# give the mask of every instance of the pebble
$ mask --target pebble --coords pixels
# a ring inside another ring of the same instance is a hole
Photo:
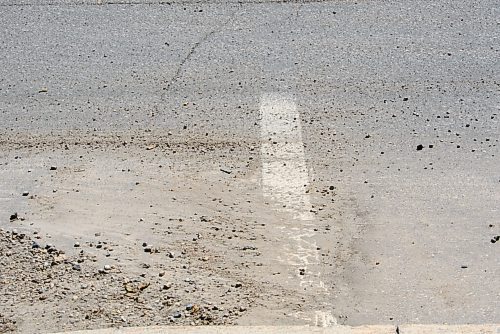
[[[221,171],[227,174],[231,174],[233,172],[231,171],[230,170],[221,168],[220,171]]]

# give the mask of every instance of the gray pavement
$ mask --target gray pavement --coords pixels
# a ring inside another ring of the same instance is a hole
[[[351,325],[413,323],[479,324],[500,322],[500,244],[490,240],[500,233],[500,171],[499,26],[500,2],[492,0],[465,1],[196,2],[77,2],[0,0],[0,44],[0,142],[13,142],[20,135],[40,136],[52,133],[64,135],[70,131],[91,135],[133,130],[153,130],[236,140],[260,141],[259,104],[264,93],[293,95],[301,118],[305,153],[311,183],[322,187],[334,184],[338,196],[327,205],[334,212],[328,222],[340,231],[330,243],[335,252],[335,265],[323,272],[332,288],[331,309],[339,323]],[[8,167],[2,172],[2,184],[7,184]],[[4,189],[3,197],[8,199],[11,189]],[[12,204],[5,199],[5,213]]]

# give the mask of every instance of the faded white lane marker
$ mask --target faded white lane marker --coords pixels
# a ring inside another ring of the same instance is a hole
[[[316,234],[311,202],[307,190],[309,186],[309,177],[303,143],[300,116],[293,96],[284,94],[263,94],[260,107],[261,129],[262,188],[264,196],[270,199],[276,205],[276,209],[292,216],[291,223],[280,227],[284,237],[284,256],[279,256],[280,260],[293,267],[297,279],[301,288],[313,289],[313,293],[329,295],[328,289],[321,279],[321,272],[314,272],[314,268],[318,268],[320,264],[318,248],[314,238]],[[331,326],[337,323],[329,310],[329,305],[323,305],[325,309],[315,310],[308,313],[300,313],[295,316],[309,321],[318,326]],[[300,270],[304,271],[307,275],[300,275]]]
[[[282,205],[282,210],[292,213],[295,219],[310,220],[315,219],[310,211],[312,207],[306,191],[309,183],[304,151],[300,118],[294,99],[290,96],[274,94],[265,94],[262,98],[260,110],[261,116],[261,132],[262,144],[261,149],[263,169],[262,174],[262,185],[264,195],[271,198]]]

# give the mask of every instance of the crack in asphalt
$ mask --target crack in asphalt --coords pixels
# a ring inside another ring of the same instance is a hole
[[[213,29],[206,34],[201,37],[201,39],[194,43],[189,50],[189,51],[183,59],[182,59],[175,72],[171,79],[168,81],[163,93],[162,92],[161,100],[164,100],[164,98],[166,94],[169,90],[172,84],[173,84],[180,78],[182,70],[184,66],[190,59],[195,52],[199,47],[199,46],[205,42],[215,33],[217,29]]]
[[[304,2],[301,2],[297,7],[295,13],[295,21],[298,21],[300,12],[302,9],[304,5]],[[290,18],[291,20],[291,17]]]
[[[168,82],[161,95],[160,101],[164,101],[166,95],[170,89],[173,84],[181,77],[182,72],[185,65],[191,58],[198,48],[208,40],[215,34],[221,31],[228,24],[230,20],[232,20],[237,10],[234,10],[229,16],[227,20],[201,37],[198,41],[193,44],[186,55],[181,61],[177,67],[176,71],[172,77]]]

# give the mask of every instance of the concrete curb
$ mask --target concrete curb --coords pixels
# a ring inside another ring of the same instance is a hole
[[[351,334],[363,334],[396,333],[396,326],[380,326],[362,326],[358,327],[342,326],[325,327],[303,326],[165,326],[118,328],[112,328],[96,330],[69,332],[64,334],[156,334],[241,334],[245,333],[258,334]]]
[[[500,324],[485,324],[481,325],[403,325],[399,326],[399,333],[412,334],[439,334],[443,333],[456,334],[462,333],[467,334],[471,333],[478,334],[500,334]]]
[[[443,333],[456,334],[500,334],[500,324],[483,324],[481,325],[403,325],[399,326],[385,325],[355,326],[357,327],[345,326],[336,326],[324,328],[320,327],[300,326],[191,326],[161,326],[112,328],[55,333],[53,334],[158,334],[241,334],[245,333],[258,334],[356,334],[380,334],[384,333],[399,334],[439,334]]]

